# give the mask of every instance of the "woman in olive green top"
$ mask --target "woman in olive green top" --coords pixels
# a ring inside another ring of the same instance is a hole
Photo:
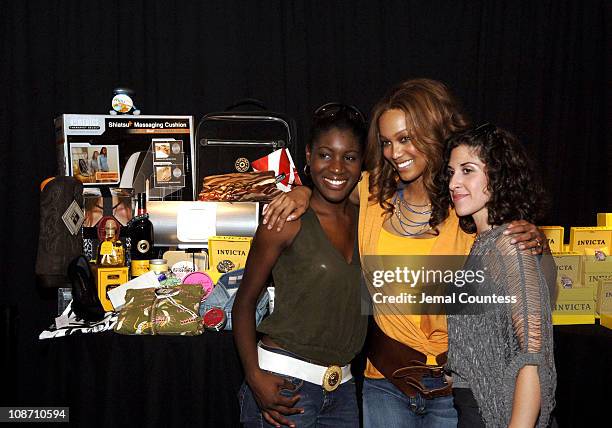
[[[300,220],[287,225],[281,233],[262,225],[258,228],[246,265],[246,270],[233,307],[234,335],[246,375],[246,382],[240,390],[241,420],[245,426],[311,426],[321,424],[338,427],[352,427],[360,425],[354,381],[350,371],[350,362],[363,346],[368,318],[360,314],[360,267],[356,236],[357,208],[347,199],[360,178],[366,125],[361,113],[352,106],[330,103],[316,110],[311,129],[311,139],[305,152],[314,187],[310,201],[310,208]],[[274,312],[260,324],[258,331],[264,335],[260,343],[256,344],[255,305],[271,272],[273,275],[276,289]]]

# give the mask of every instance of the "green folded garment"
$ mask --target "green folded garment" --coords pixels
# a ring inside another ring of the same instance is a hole
[[[121,334],[134,335],[198,335],[202,333],[203,329],[201,317],[197,313],[203,293],[203,288],[200,284],[191,285],[183,284],[173,287],[150,288],[144,289],[131,289],[126,292],[126,302],[119,315],[114,331]]]

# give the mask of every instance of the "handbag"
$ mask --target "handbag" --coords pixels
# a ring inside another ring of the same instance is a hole
[[[286,148],[295,160],[297,146],[296,139],[296,125],[294,120],[284,114],[269,111],[261,101],[254,99],[243,99],[228,107],[222,112],[215,112],[207,114],[200,120],[195,132],[196,150],[195,148],[196,182],[200,186],[206,176],[249,171],[252,162],[280,148]]]
[[[243,276],[244,269],[239,269],[224,274],[220,277],[216,285],[213,290],[204,302],[200,306],[199,314],[202,316],[209,310],[216,307],[224,310],[227,320],[224,330],[232,330],[232,309],[236,294]],[[267,289],[261,294],[257,302],[255,314],[255,321],[257,327],[267,313],[269,301],[269,295]]]
[[[183,284],[178,286],[141,289],[129,289],[126,293],[126,303],[122,308],[115,326],[115,332],[128,335],[198,335],[202,333],[203,329],[202,321],[197,312],[203,293],[201,284]]]

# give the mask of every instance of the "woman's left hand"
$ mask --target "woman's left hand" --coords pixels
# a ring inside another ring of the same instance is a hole
[[[534,225],[524,220],[518,220],[510,223],[508,227],[504,232],[505,235],[511,235],[512,237],[511,243],[518,243],[520,249],[530,249],[533,254],[542,254],[544,249],[548,248],[548,242],[544,234]]]

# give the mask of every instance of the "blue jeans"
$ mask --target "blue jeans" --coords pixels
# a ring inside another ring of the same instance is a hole
[[[453,405],[453,399],[451,395],[432,399],[425,399],[419,393],[414,399],[407,396],[387,379],[377,379],[365,378],[363,389],[363,404],[364,428],[378,428],[382,427],[405,428],[417,427],[422,428],[457,428],[457,413]],[[428,389],[443,387],[443,378],[423,377],[422,384]]]
[[[355,381],[352,379],[342,384],[334,392],[326,392],[321,386],[295,378],[283,375],[279,375],[288,380],[296,387],[291,391],[284,389],[280,393],[288,398],[299,392],[301,398],[295,405],[304,409],[304,413],[285,417],[295,423],[297,427],[359,427],[359,416],[356,396]],[[265,421],[250,388],[244,382],[239,391],[240,410],[240,422],[244,424],[244,428],[265,427],[275,427]]]

